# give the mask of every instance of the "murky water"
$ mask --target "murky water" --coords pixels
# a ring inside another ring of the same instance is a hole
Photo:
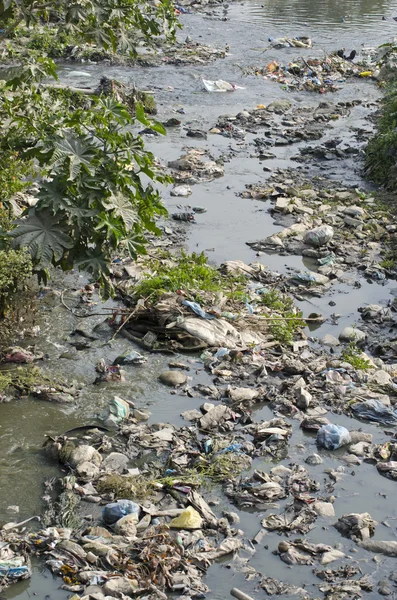
[[[112,68],[101,65],[83,65],[90,77],[74,78],[70,64],[63,71],[61,76],[72,84],[95,85],[102,74],[128,82],[134,81],[139,87],[153,91],[160,110],[159,119],[173,117],[173,109],[184,108],[183,124],[209,128],[220,114],[231,113],[282,97],[305,104],[317,104],[320,97],[304,93],[288,93],[276,83],[242,75],[242,68],[252,65],[264,65],[272,59],[289,60],[298,52],[292,49],[268,50],[268,37],[308,35],[314,40],[313,56],[340,47],[348,49],[378,45],[397,34],[397,2],[366,0],[264,0],[230,5],[222,22],[223,8],[208,13],[184,15],[182,39],[187,35],[213,45],[230,45],[230,56],[209,65],[181,68],[167,65],[154,69]],[[50,464],[40,451],[46,434],[59,434],[75,426],[95,423],[109,400],[116,394],[134,400],[138,406],[147,406],[152,412],[151,420],[181,423],[180,412],[198,407],[202,400],[175,396],[158,384],[156,375],[168,364],[167,356],[151,355],[148,368],[127,367],[127,381],[122,384],[91,385],[95,378],[95,363],[102,357],[112,360],[131,345],[121,337],[109,346],[110,331],[105,324],[97,330],[98,338],[87,351],[77,351],[71,346],[69,335],[76,326],[76,319],[59,304],[59,292],[66,287],[77,289],[85,280],[76,274],[55,286],[55,293],[38,300],[38,318],[42,331],[39,340],[31,340],[50,356],[44,368],[85,385],[75,406],[59,406],[28,399],[0,405],[0,522],[14,520],[15,516],[6,509],[10,505],[19,505],[21,519],[40,512],[43,479],[58,475],[58,465]],[[248,183],[264,180],[263,166],[244,149],[225,165],[225,177],[210,183],[194,186],[189,203],[205,206],[208,210],[189,231],[189,250],[205,250],[214,262],[219,263],[226,259],[259,260],[245,242],[264,238],[276,230],[267,203],[239,198],[236,194]],[[349,468],[335,487],[337,517],[347,512],[368,512],[380,523],[387,520],[392,526],[378,525],[376,539],[396,539],[395,484],[375,474],[373,466],[363,464],[357,469]],[[339,326],[325,324],[311,335],[337,334],[344,325],[358,321],[357,307],[366,302],[386,303],[395,284],[382,286],[361,281],[361,289],[337,283],[331,294],[336,306],[328,307],[329,297],[301,304],[303,312],[341,313]],[[310,566],[288,569],[272,552],[277,546],[278,536],[267,536],[250,563],[260,571],[296,584],[305,583],[313,596],[318,596]],[[171,131],[167,138],[147,139],[149,147],[164,161],[179,157],[183,145],[207,148],[216,155],[228,150],[234,141],[211,135],[207,141],[196,141]],[[62,600],[70,595],[59,589],[60,582],[37,563],[32,580],[11,587],[4,597],[24,600],[36,596],[50,600]],[[241,574],[219,564],[210,570],[207,580],[215,599],[225,598],[233,585],[255,594],[254,584],[246,584]],[[377,99],[379,92],[372,83],[353,81],[329,98],[333,102],[359,97],[366,103]],[[315,449],[315,440],[295,427],[286,464],[297,462]],[[352,135],[352,128],[367,124],[368,109],[360,107],[338,122],[330,135]],[[232,81],[246,88],[231,94],[208,94],[202,90],[201,80],[203,76],[209,79],[220,78]],[[273,269],[284,273],[288,267],[303,268],[302,257],[269,255],[258,258]],[[378,565],[359,552],[356,557],[364,573],[371,572],[376,580],[392,568],[393,560],[388,558]],[[265,163],[272,168],[291,166],[290,158],[299,152],[299,144],[288,147],[275,148],[276,158]],[[341,542],[340,535],[320,519],[309,537],[313,541]],[[338,164],[334,177],[349,184],[364,185],[353,163]],[[249,538],[258,531],[263,514],[240,511],[241,527]],[[313,473],[322,483],[324,466],[339,467],[338,455],[323,453],[325,464],[313,468]],[[210,382],[200,363],[191,357],[191,374],[196,381]],[[354,429],[359,425],[343,416],[333,420]],[[379,428],[365,425],[365,429],[372,432],[376,441],[382,438]],[[163,190],[166,203],[171,210],[178,202]],[[258,419],[273,415],[266,406],[255,414]],[[254,466],[266,469],[271,468],[261,459]],[[105,320],[104,315],[91,323],[91,327]],[[64,297],[72,303],[72,293]],[[376,591],[367,598],[378,598]],[[352,550],[354,543],[345,546]]]

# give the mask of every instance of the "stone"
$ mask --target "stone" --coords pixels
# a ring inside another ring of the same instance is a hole
[[[392,381],[390,374],[383,370],[378,370],[373,373],[369,373],[368,378],[368,380],[372,383],[374,383],[381,386],[390,384]]]
[[[355,327],[347,326],[342,331],[339,335],[339,340],[349,342],[353,341],[354,342],[360,342],[365,341],[367,336],[366,333]]]
[[[332,503],[328,502],[319,501],[317,500],[311,505],[313,509],[319,516],[326,517],[333,517],[335,516],[335,512],[334,507]]]
[[[76,468],[76,472],[79,478],[83,479],[85,481],[91,481],[97,478],[100,472],[98,467],[94,464],[88,461],[83,462],[78,464]]]
[[[167,371],[160,374],[159,378],[162,383],[171,387],[175,387],[186,384],[187,378],[185,374],[179,371]]]
[[[378,592],[379,594],[384,596],[388,596],[392,595],[392,590],[389,581],[385,579],[378,582]]]
[[[287,197],[279,197],[276,202],[275,209],[275,210],[283,212],[289,212],[288,209],[291,203],[290,199]]]
[[[333,347],[339,346],[340,344],[339,340],[330,334],[326,334],[321,338],[321,342],[324,346]]]
[[[149,421],[148,420],[151,415],[151,413],[149,410],[145,409],[140,409],[134,408],[133,413],[133,417],[139,422]]]
[[[112,596],[116,598],[122,598],[123,594],[127,596],[135,595],[136,592],[139,587],[137,581],[133,579],[129,579],[122,577],[114,577],[105,583],[102,589],[105,594]]]
[[[295,394],[296,400],[296,404],[299,408],[303,410],[308,408],[313,398],[309,391],[302,387],[297,389]]]
[[[129,460],[127,456],[121,453],[113,452],[107,456],[104,460],[102,464],[102,469],[109,472],[114,472],[123,473],[127,469]]]
[[[372,443],[373,435],[370,433],[362,431],[351,431],[350,434],[351,439],[351,443],[355,444],[359,442],[366,442],[370,444]]]
[[[334,525],[335,528],[344,536],[356,541],[361,540],[365,540],[374,535],[375,529],[377,522],[373,520],[369,513],[352,513],[343,515],[342,515]]]
[[[366,452],[371,446],[371,444],[366,442],[359,442],[355,444],[353,444],[348,448],[349,453],[350,453],[360,457],[361,456],[365,456]]]
[[[305,459],[305,462],[310,465],[318,465],[323,463],[323,460],[320,455],[319,455],[315,453],[310,455]]]
[[[76,468],[79,463],[90,462],[99,467],[102,461],[102,457],[99,453],[94,447],[87,445],[81,445],[74,449],[68,461],[72,468]]]
[[[194,421],[199,419],[202,417],[202,413],[196,409],[191,409],[193,410],[188,410],[181,413],[182,418],[189,421]]]
[[[291,102],[287,100],[283,99],[279,99],[281,100],[276,100],[270,103],[267,107],[267,111],[270,112],[274,112],[278,114],[280,114],[284,113],[288,110],[289,110],[291,106]]]
[[[326,552],[322,555],[321,562],[322,565],[326,565],[330,563],[345,557],[345,554],[341,551],[335,549],[331,549],[333,550]]]

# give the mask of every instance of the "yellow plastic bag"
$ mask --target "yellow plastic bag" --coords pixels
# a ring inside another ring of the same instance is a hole
[[[359,74],[360,77],[371,77],[373,73],[371,72],[373,71],[364,71]]]
[[[189,506],[187,509],[182,512],[179,516],[175,518],[169,523],[169,527],[179,529],[197,529],[201,528],[203,521],[202,517],[200,515],[193,507]]]

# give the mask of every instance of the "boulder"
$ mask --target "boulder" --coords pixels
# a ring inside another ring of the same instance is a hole
[[[177,387],[186,383],[187,379],[186,375],[180,371],[165,371],[159,375],[159,380],[164,384],[171,387]]]

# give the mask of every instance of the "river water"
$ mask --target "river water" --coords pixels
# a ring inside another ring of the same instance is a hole
[[[119,68],[102,65],[64,66],[60,77],[71,84],[95,86],[102,74],[153,91],[159,108],[159,121],[175,116],[174,110],[184,108],[183,124],[208,130],[221,114],[232,114],[278,98],[285,98],[306,105],[318,104],[319,97],[308,93],[286,92],[276,83],[257,77],[243,75],[243,69],[252,65],[264,65],[272,59],[288,61],[298,52],[293,49],[267,50],[269,37],[308,35],[313,39],[314,47],[310,54],[321,56],[324,50],[347,49],[376,46],[397,35],[397,1],[347,0],[264,0],[230,4],[225,13],[222,8],[208,10],[208,14],[188,14],[181,17],[184,28],[178,35],[183,40],[188,34],[195,40],[221,47],[230,46],[229,56],[208,65],[180,67],[166,65],[156,68]],[[59,434],[76,426],[95,422],[108,401],[114,394],[134,400],[138,406],[150,408],[153,422],[166,421],[181,425],[180,411],[198,407],[202,400],[171,395],[157,381],[156,375],[167,366],[166,356],[150,356],[148,368],[127,367],[127,382],[92,387],[97,359],[104,357],[111,360],[130,347],[130,343],[119,337],[111,348],[106,343],[112,333],[104,323],[99,327],[98,340],[82,353],[70,347],[70,333],[77,325],[76,319],[60,305],[60,291],[67,288],[65,299],[73,303],[73,292],[86,282],[82,274],[63,276],[58,273],[49,292],[37,296],[37,322],[41,328],[40,337],[32,341],[49,356],[44,368],[85,385],[76,405],[62,406],[26,399],[0,405],[0,523],[16,519],[6,508],[10,505],[19,505],[21,519],[39,513],[42,508],[43,480],[59,475],[59,466],[49,463],[40,451],[46,434]],[[205,206],[208,210],[188,232],[189,250],[206,250],[211,260],[218,264],[226,259],[259,260],[245,243],[264,238],[277,230],[265,203],[236,197],[246,184],[264,180],[266,176],[259,161],[243,152],[225,165],[225,176],[212,182],[194,186],[188,203]],[[338,490],[337,516],[349,512],[369,512],[377,522],[389,521],[391,528],[379,525],[376,535],[379,539],[396,539],[395,483],[375,475],[373,466],[362,464],[356,473],[349,468]],[[338,283],[331,292],[336,307],[328,307],[329,297],[313,300],[315,305],[302,305],[304,312],[318,311],[327,316],[334,311],[342,315],[338,328],[326,323],[312,334],[320,336],[327,332],[336,335],[345,324],[353,324],[358,318],[357,307],[369,302],[386,303],[393,293],[396,284],[371,285],[362,279],[360,289]],[[334,102],[360,98],[365,104],[337,123],[329,135],[352,136],[351,127],[368,126],[368,110],[365,105],[378,99],[379,92],[373,83],[354,81],[345,83],[330,99]],[[146,138],[147,145],[163,162],[179,157],[184,145],[210,149],[215,156],[229,149],[231,140],[218,136],[196,141],[171,131],[166,138]],[[59,589],[60,583],[42,565],[36,564],[32,579],[9,588],[4,598],[61,600],[71,595]],[[309,567],[288,568],[270,552],[277,547],[277,536],[269,536],[269,551],[259,550],[250,563],[263,573],[310,588],[314,580]],[[211,598],[226,598],[232,585],[255,594],[240,574],[218,565],[210,570],[206,581],[212,590]],[[291,461],[315,451],[315,440],[296,428],[290,443]],[[209,79],[224,79],[247,88],[231,94],[208,94],[202,90],[201,77]],[[267,255],[258,258],[273,269],[284,273],[288,267],[302,268],[302,257]],[[333,176],[344,183],[366,186],[353,162],[339,165]],[[265,163],[271,167],[297,166],[289,160],[299,150],[299,145],[275,147],[276,158]],[[340,542],[340,535],[320,520],[310,535],[311,541]],[[261,515],[240,511],[241,526],[248,538],[259,530]],[[362,570],[382,577],[383,569],[391,569],[390,558],[379,565],[357,553]],[[314,474],[322,481],[324,466],[339,466],[338,456],[324,454],[325,464],[314,468]],[[209,383],[210,379],[197,361],[195,380]],[[354,429],[358,425],[343,415],[332,420]],[[178,202],[164,189],[164,200],[171,212]],[[255,414],[257,419],[273,416],[266,406]],[[374,435],[374,443],[381,439],[381,431],[375,427],[366,426]],[[90,320],[90,327],[103,321],[105,316]],[[77,68],[89,74],[83,77],[72,72]],[[375,592],[367,595],[371,599],[379,596]]]

